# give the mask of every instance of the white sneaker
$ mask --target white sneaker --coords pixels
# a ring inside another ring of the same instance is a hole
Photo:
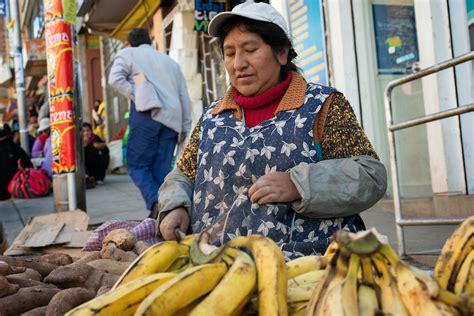
[[[98,185],[104,185],[105,183],[105,181],[99,180],[97,180],[96,183]]]

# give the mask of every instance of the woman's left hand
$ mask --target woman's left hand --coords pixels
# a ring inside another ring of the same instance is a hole
[[[271,172],[259,178],[250,188],[248,192],[251,201],[258,204],[279,203],[292,202],[302,198],[291,179],[289,173],[285,172]]]

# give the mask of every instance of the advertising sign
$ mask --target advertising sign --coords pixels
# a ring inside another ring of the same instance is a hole
[[[74,172],[76,168],[75,153],[75,126],[74,115],[73,92],[74,79],[72,29],[70,24],[66,23],[63,18],[62,4],[61,0],[50,0],[45,1],[46,17],[45,32],[46,50],[47,59],[50,102],[51,140],[52,144],[53,166],[54,174]]]
[[[297,61],[297,66],[302,69],[305,77],[308,81],[322,84],[323,85],[328,85],[328,76],[326,56],[325,39],[322,13],[321,0],[289,0],[289,16],[291,31],[293,39],[294,48],[298,55]]]
[[[221,12],[226,11],[226,0],[217,0],[213,1],[207,0],[195,0],[195,21],[194,30],[199,31],[207,32],[208,25],[210,20],[216,15]]]
[[[0,16],[6,16],[6,0],[0,0]]]
[[[374,25],[378,70],[379,74],[403,74],[412,72],[411,65],[415,62],[419,60],[414,8],[413,6],[391,5],[379,5],[374,4],[373,9]]]

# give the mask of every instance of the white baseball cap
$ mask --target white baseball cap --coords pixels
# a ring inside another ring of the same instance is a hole
[[[37,130],[37,132],[41,132],[49,128],[50,128],[50,119],[48,118],[42,118],[40,121],[39,126]]]
[[[208,26],[208,33],[212,36],[216,36],[218,30],[224,22],[230,18],[235,16],[239,16],[250,19],[259,21],[268,22],[272,23],[280,27],[285,33],[289,38],[289,34],[287,24],[283,16],[272,6],[266,3],[255,3],[252,1],[242,3],[236,6],[229,12],[222,12],[216,15],[210,22]]]

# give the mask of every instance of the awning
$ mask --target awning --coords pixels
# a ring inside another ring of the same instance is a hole
[[[117,27],[113,31],[111,35],[123,41],[126,41],[127,36],[130,31],[134,28],[143,26],[146,23],[147,17],[151,17],[160,6],[162,2],[159,0],[141,0],[136,2],[135,6],[133,8]]]
[[[133,28],[145,25],[147,17],[152,17],[161,4],[161,0],[85,0],[79,9],[78,15],[83,16],[86,27],[97,33],[108,34],[121,40],[125,41],[128,34]]]

